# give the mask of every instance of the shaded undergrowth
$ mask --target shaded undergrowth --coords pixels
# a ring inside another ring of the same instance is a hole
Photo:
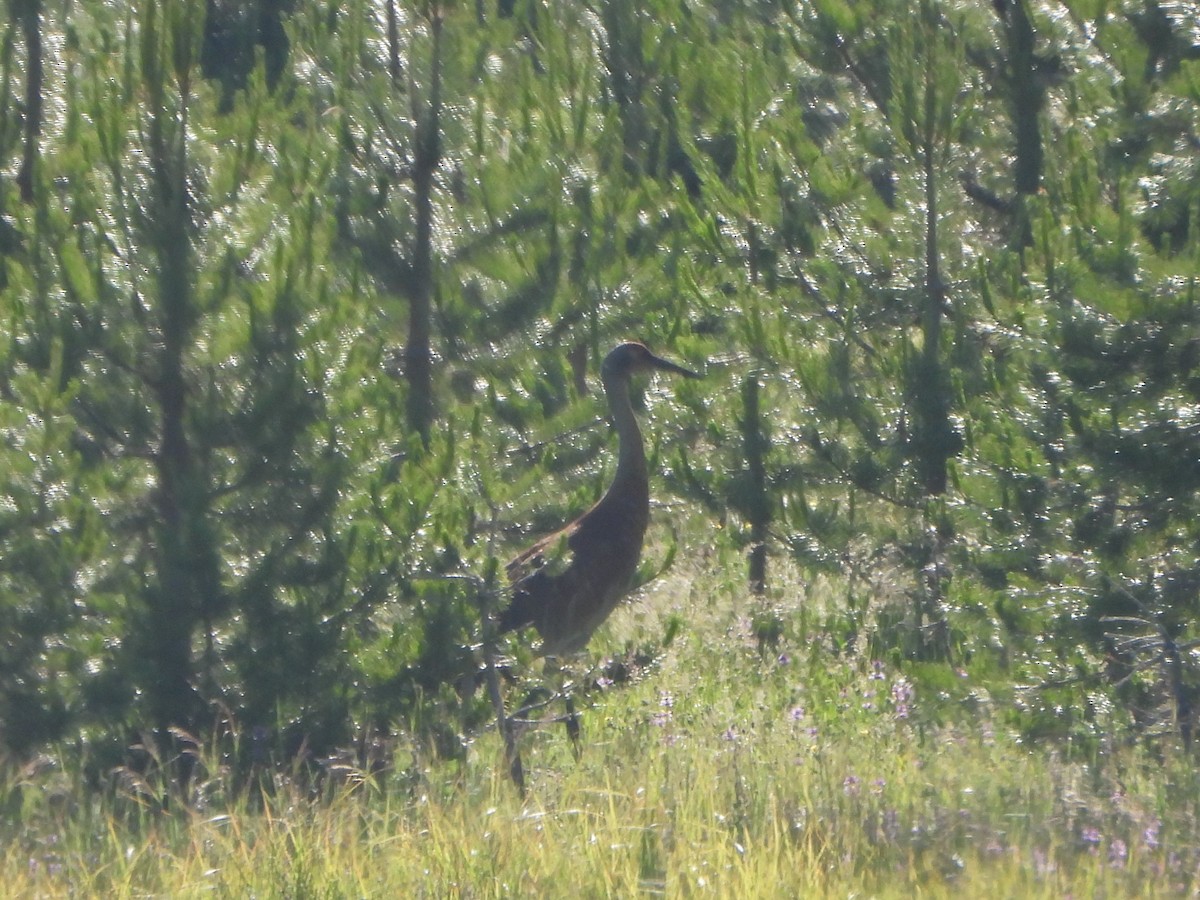
[[[534,729],[522,737],[530,791],[523,804],[503,774],[501,742],[493,731],[473,737],[465,759],[440,763],[417,743],[394,737],[373,773],[349,756],[304,769],[264,771],[250,788],[215,752],[201,751],[189,805],[162,803],[155,787],[127,770],[111,773],[106,791],[88,791],[72,751],[8,774],[2,874],[10,896],[480,897],[578,894],[582,896],[909,896],[918,886],[926,895],[1055,896],[1156,896],[1189,893],[1197,883],[1197,775],[1186,750],[1166,743],[1150,746],[1107,740],[1032,744],[980,690],[936,691],[903,667],[851,652],[833,653],[820,629],[801,635],[788,628],[765,653],[752,619],[704,592],[703,582],[665,580],[633,614],[623,613],[604,636],[614,649],[638,616],[687,614],[690,623],[645,671],[618,684],[600,676],[586,697],[584,753],[576,762],[562,728]]]

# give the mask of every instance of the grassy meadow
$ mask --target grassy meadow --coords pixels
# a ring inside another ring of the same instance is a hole
[[[656,660],[619,685],[587,672],[583,748],[577,761],[562,726],[531,729],[520,738],[529,785],[523,802],[503,771],[501,744],[494,730],[475,737],[462,761],[439,761],[402,737],[391,743],[388,767],[371,777],[349,765],[328,765],[320,782],[274,774],[252,791],[238,789],[214,752],[204,757],[189,810],[176,803],[165,813],[128,773],[113,773],[108,793],[87,792],[69,753],[7,777],[2,876],[8,897],[224,897],[290,898],[573,896],[852,897],[1125,897],[1193,894],[1197,883],[1197,774],[1189,756],[1167,740],[1155,746],[1063,741],[1030,743],[1005,723],[1015,699],[993,699],[970,671],[958,670],[947,684],[835,645],[815,622],[836,597],[838,584],[821,584],[752,600],[733,587],[737,555],[716,553],[704,562],[680,562],[597,635],[592,660],[616,654],[673,616],[686,624]],[[769,603],[784,626],[777,644],[763,648],[754,634],[753,617],[756,603]]]

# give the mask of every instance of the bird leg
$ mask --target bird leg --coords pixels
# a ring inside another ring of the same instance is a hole
[[[577,761],[582,755],[581,738],[581,725],[574,701],[573,692],[574,682],[567,679],[568,672],[559,659],[547,656],[545,666],[545,674],[552,675],[557,683],[558,693],[563,698],[566,712],[565,719],[567,734],[571,742],[573,754]]]
[[[497,718],[497,724],[503,739],[506,761],[509,768],[509,773],[522,799],[526,797],[526,789],[523,765],[517,738],[515,721],[505,711],[498,675],[494,662],[494,656],[491,646],[485,643],[485,670],[489,693]]]
[[[481,614],[483,629],[482,651],[484,659],[484,671],[488,692],[496,717],[497,726],[503,740],[506,762],[511,777],[522,800],[526,798],[526,786],[515,721],[506,711],[496,664],[496,627],[489,601],[492,595],[491,584],[494,574],[493,570],[487,580],[487,588],[480,593]]]
[[[573,754],[577,762],[581,757],[582,753],[581,740],[581,728],[580,721],[575,708],[573,696],[569,691],[565,696],[565,705],[567,714],[566,727],[568,736],[571,741]]]

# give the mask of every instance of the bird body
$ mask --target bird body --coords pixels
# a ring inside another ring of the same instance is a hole
[[[649,480],[643,443],[629,395],[629,383],[633,373],[658,369],[696,378],[697,374],[652,354],[643,344],[628,342],[619,345],[606,356],[602,369],[602,380],[619,442],[617,470],[607,492],[592,508],[559,531],[540,540],[509,562],[506,572],[513,586],[511,603],[499,616],[501,632],[533,625],[543,639],[542,653],[557,658],[580,651],[629,590],[638,566],[649,517]]]

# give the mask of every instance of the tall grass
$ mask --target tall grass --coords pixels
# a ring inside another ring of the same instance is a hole
[[[599,686],[588,695],[583,756],[577,762],[561,729],[537,729],[522,736],[530,793],[523,803],[503,774],[501,745],[495,732],[477,737],[465,762],[440,763],[398,746],[396,770],[327,780],[319,792],[305,781],[276,775],[268,792],[239,792],[216,758],[207,759],[191,808],[162,808],[118,778],[106,794],[83,789],[76,760],[54,760],[8,775],[2,831],[6,897],[247,897],[270,898],[568,896],[574,897],[695,896],[729,897],[856,896],[1124,897],[1187,894],[1196,890],[1198,778],[1190,757],[1181,748],[1116,746],[1075,754],[1069,746],[1028,746],[1002,726],[986,701],[967,708],[947,696],[921,696],[905,672],[862,656],[833,653],[819,631],[786,630],[780,644],[763,653],[751,617],[735,610],[728,587],[699,574],[663,580],[647,605],[621,615],[606,634],[611,647],[635,628],[637,616],[685,614],[690,625],[651,669],[628,684]]]

